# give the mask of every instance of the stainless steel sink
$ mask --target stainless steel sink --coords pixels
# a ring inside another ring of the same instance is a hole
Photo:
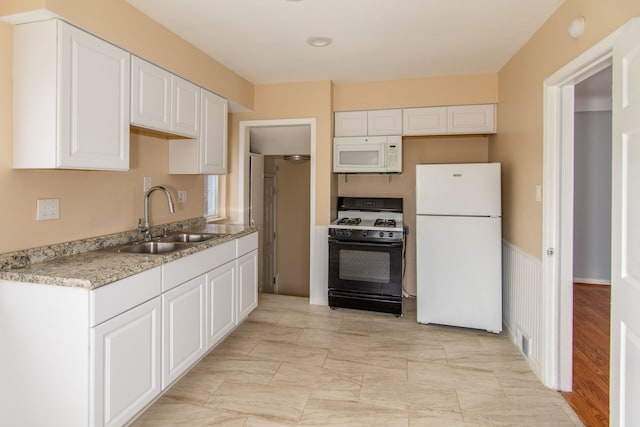
[[[125,245],[114,248],[116,252],[126,253],[147,254],[165,254],[189,247],[187,245],[182,243],[168,242],[151,241],[149,242],[142,242]]]
[[[173,234],[163,238],[159,239],[160,242],[167,242],[190,243],[194,243],[203,242],[214,238],[219,237],[225,236],[225,234],[219,233],[197,233],[183,232],[181,233]]]

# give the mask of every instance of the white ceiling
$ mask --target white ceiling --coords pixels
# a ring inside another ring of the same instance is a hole
[[[255,84],[302,81],[329,80],[340,83],[497,72],[561,4],[562,0],[126,0],[132,5],[231,69]],[[314,35],[333,38],[333,44],[323,48],[311,47],[306,40]]]

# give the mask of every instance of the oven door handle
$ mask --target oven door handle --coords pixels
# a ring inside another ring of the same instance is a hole
[[[348,241],[329,238],[329,244],[340,244],[352,246],[356,246],[379,247],[388,247],[390,248],[401,247],[403,246],[402,242],[384,243],[379,243],[369,242],[371,243],[364,242]]]

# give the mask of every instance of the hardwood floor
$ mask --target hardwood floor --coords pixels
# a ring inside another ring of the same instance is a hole
[[[575,282],[574,290],[573,385],[573,393],[561,393],[587,427],[609,426],[609,374],[610,330],[610,286],[580,284]]]

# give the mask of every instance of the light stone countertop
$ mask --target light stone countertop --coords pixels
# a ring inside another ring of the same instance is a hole
[[[135,241],[137,233],[128,232],[37,248],[0,255],[0,279],[12,281],[84,288],[88,290],[94,289],[125,278],[163,264],[258,231],[256,227],[231,224],[207,224],[201,219],[170,224],[170,232],[181,231],[190,231],[206,233],[222,233],[226,235],[203,242],[190,244],[183,249],[165,254],[140,254],[116,252],[108,249],[114,246]],[[153,231],[161,230],[163,226],[156,226]]]

